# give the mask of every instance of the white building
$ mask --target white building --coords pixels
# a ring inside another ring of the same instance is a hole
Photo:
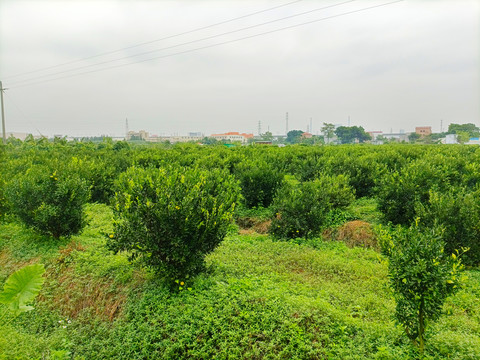
[[[219,134],[212,134],[210,137],[214,138],[218,140],[224,140],[234,142],[240,142],[243,144],[247,143],[249,138],[253,139],[255,135],[251,134],[235,132],[227,132],[229,133]]]

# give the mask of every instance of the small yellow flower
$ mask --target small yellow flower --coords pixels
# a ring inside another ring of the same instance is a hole
[[[178,206],[174,207],[178,210],[181,208]]]
[[[183,286],[184,284],[183,280],[181,283],[180,281],[180,285]]]
[[[114,238],[114,236],[115,235],[111,234],[110,233],[109,238]]]

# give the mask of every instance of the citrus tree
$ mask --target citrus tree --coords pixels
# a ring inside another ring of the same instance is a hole
[[[423,356],[425,345],[425,332],[429,323],[436,320],[441,316],[443,305],[447,297],[455,293],[459,288],[463,280],[461,273],[463,267],[459,258],[459,251],[453,254],[444,252],[444,244],[441,238],[441,232],[437,228],[422,230],[416,224],[408,228],[398,227],[384,247],[384,252],[389,258],[388,268],[390,283],[396,302],[395,318],[404,328],[406,335],[418,348],[420,355]]]
[[[140,259],[147,265],[173,280],[184,279],[188,276],[197,274],[204,266],[204,257],[213,250],[224,238],[231,220],[240,191],[237,181],[224,170],[214,169],[209,171],[192,168],[172,167],[156,169],[145,169],[132,167],[122,174],[117,184],[114,207],[114,233],[109,236],[108,247],[114,251],[129,251],[132,259]]]
[[[11,212],[18,216],[24,224],[42,234],[58,238],[62,236],[68,237],[80,232],[86,224],[86,219],[83,207],[89,199],[89,189],[86,183],[78,174],[65,168],[54,172],[47,166],[39,165],[30,167],[24,174],[17,175],[7,186],[6,195],[7,201],[11,206]]]

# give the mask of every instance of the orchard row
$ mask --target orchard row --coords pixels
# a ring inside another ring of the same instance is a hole
[[[231,148],[221,146],[201,146],[193,144],[133,146],[125,142],[79,143],[32,141],[9,143],[0,151],[0,218],[8,213],[14,214],[36,230],[57,237],[78,233],[85,223],[81,205],[87,201],[107,203],[115,207],[119,232],[124,226],[130,210],[149,212],[148,206],[160,207],[166,224],[156,224],[150,229],[130,218],[136,229],[125,231],[125,237],[115,234],[118,243],[112,247],[132,250],[136,247],[132,231],[139,235],[142,231],[157,232],[171,226],[171,233],[189,230],[180,237],[186,241],[195,229],[204,231],[201,236],[214,236],[216,244],[223,236],[236,208],[270,207],[273,215],[270,233],[277,238],[305,238],[317,236],[335,215],[358,198],[367,197],[376,199],[385,224],[408,226],[416,222],[423,228],[439,228],[448,254],[465,247],[469,249],[464,258],[465,264],[478,265],[480,260],[480,148],[475,146],[398,145],[292,146],[281,148],[270,146],[250,146]],[[204,213],[195,215],[204,228],[185,220],[194,209]]]

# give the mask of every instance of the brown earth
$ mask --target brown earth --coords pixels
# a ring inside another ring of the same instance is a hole
[[[75,272],[75,266],[72,255],[76,251],[85,251],[85,248],[80,244],[73,242],[66,247],[59,251],[59,255],[52,266],[47,270],[46,276],[47,280],[44,286],[48,295],[42,292],[37,301],[46,301],[46,296],[50,297],[49,302],[54,308],[70,319],[74,319],[86,313],[91,316],[93,314],[100,319],[111,321],[119,315],[127,299],[128,293],[142,282],[141,276],[136,276],[133,282],[127,286],[116,283],[113,279],[106,277],[99,278],[89,275],[80,275]]]
[[[250,234],[254,233],[265,234],[267,233],[269,229],[271,224],[271,220],[264,221],[253,218],[247,217],[242,217],[244,218],[239,218],[235,221],[240,228],[239,234]]]
[[[354,220],[346,223],[340,227],[336,230],[334,238],[338,241],[343,241],[349,247],[354,247],[361,246],[359,247],[378,249],[377,237],[370,223],[358,220]]]

